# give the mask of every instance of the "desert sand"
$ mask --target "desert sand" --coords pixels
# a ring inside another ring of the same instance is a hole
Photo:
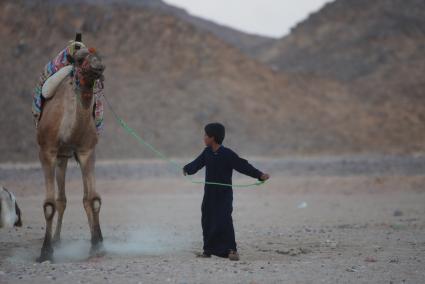
[[[272,159],[254,159],[253,164],[273,175],[269,182],[259,187],[234,189],[234,221],[239,252],[242,259],[236,263],[223,258],[197,259],[194,254],[202,250],[202,235],[200,223],[200,206],[203,192],[202,186],[190,184],[164,163],[157,161],[100,161],[97,166],[97,189],[102,194],[101,224],[104,236],[105,256],[89,258],[89,231],[82,203],[82,182],[76,165],[72,163],[67,180],[68,207],[65,213],[61,245],[55,249],[55,258],[53,262],[36,263],[44,233],[44,219],[42,211],[44,192],[42,175],[38,164],[0,164],[0,182],[15,193],[23,213],[23,228],[0,230],[0,283],[266,283],[423,283],[425,278],[425,178],[423,174],[425,159],[421,157],[364,157],[332,157]],[[243,183],[253,181],[236,175],[234,182]]]

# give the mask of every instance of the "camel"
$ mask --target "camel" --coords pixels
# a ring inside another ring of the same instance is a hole
[[[101,204],[101,198],[95,188],[95,148],[98,141],[93,114],[94,100],[93,87],[96,80],[102,78],[105,67],[95,50],[83,48],[77,51],[73,57],[69,57],[74,67],[72,72],[59,85],[51,98],[45,101],[42,114],[37,127],[37,140],[39,147],[39,157],[44,175],[46,193],[43,208],[46,223],[45,234],[40,256],[37,260],[41,262],[53,259],[53,244],[59,243],[63,217],[67,202],[65,192],[65,176],[67,168],[68,159],[74,156],[79,164],[81,169],[84,189],[83,203],[88,219],[91,235],[91,254],[101,252],[103,239],[99,221],[99,215]],[[52,239],[52,223],[56,212],[58,213],[56,229]],[[58,194],[55,200],[55,174],[58,190]]]

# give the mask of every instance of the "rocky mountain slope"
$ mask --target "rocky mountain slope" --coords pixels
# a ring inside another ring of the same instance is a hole
[[[425,2],[421,0],[377,0],[373,1],[363,0],[338,0],[328,4],[323,8],[295,27],[290,34],[260,52],[259,59],[280,72],[318,76],[337,81],[344,86],[352,98],[360,103],[362,108],[371,115],[369,119],[373,120],[377,128],[369,133],[376,139],[383,142],[392,140],[401,145],[410,145],[410,152],[419,151],[423,146],[424,140],[421,133],[425,122],[424,110],[425,96],[425,9]]]
[[[173,15],[191,24],[202,31],[211,33],[218,37],[225,42],[239,49],[246,54],[253,58],[255,58],[262,49],[271,45],[276,42],[275,38],[253,34],[246,33],[210,20],[195,16],[189,13],[184,9],[170,5],[161,0],[59,0],[61,3],[74,4],[78,3],[100,5],[109,5],[113,4],[126,5],[132,7],[139,7],[156,10],[171,15]],[[58,0],[47,0],[53,3],[58,2]]]
[[[176,16],[154,8],[115,3],[108,4],[90,3],[71,4],[67,2],[17,1],[2,1],[0,5],[0,35],[2,42],[0,49],[0,82],[3,94],[0,98],[1,113],[0,161],[37,160],[37,149],[31,114],[31,92],[45,63],[59,51],[78,29],[82,32],[86,43],[97,48],[103,56],[106,67],[106,95],[116,110],[137,132],[168,155],[175,156],[192,156],[202,149],[203,124],[213,121],[222,121],[227,127],[226,145],[233,147],[243,155],[269,155],[377,152],[388,153],[409,153],[423,150],[422,138],[425,132],[422,125],[396,121],[390,127],[384,128],[378,118],[408,116],[416,120],[418,111],[390,106],[365,108],[363,102],[353,97],[348,88],[336,80],[315,76],[274,71],[266,65],[251,59],[213,34],[202,30]],[[152,157],[151,153],[141,147],[114,122],[110,111],[105,109],[106,128],[101,138],[98,153],[99,158],[135,158]],[[393,129],[401,130],[394,136]]]
[[[423,58],[425,31],[425,2],[421,0],[378,0],[374,1],[360,0],[338,0],[327,4],[322,10],[313,14],[307,19],[293,28],[291,34],[281,39],[262,53],[261,58],[279,69],[294,72],[311,72],[345,81],[351,81],[370,75],[387,66],[396,64],[400,62],[411,63]]]

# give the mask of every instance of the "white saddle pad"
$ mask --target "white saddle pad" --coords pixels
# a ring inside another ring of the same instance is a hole
[[[56,90],[59,85],[70,73],[72,69],[72,68],[71,64],[62,68],[46,80],[47,81],[43,84],[42,91],[42,96],[47,99],[51,98],[54,94]]]

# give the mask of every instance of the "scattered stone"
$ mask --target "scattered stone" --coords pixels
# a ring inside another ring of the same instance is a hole
[[[258,251],[263,252],[271,252],[271,250],[269,249],[258,249]]]
[[[349,229],[353,227],[352,225],[348,224],[340,224],[342,225],[338,225],[337,228],[340,229]]]
[[[399,263],[399,258],[397,257],[392,257],[391,259],[390,257],[389,263]]]
[[[338,248],[337,247],[337,244],[339,244],[335,241],[333,241],[328,239],[327,241],[326,239],[326,245],[331,248],[334,249]]]
[[[377,262],[377,259],[373,257],[369,256],[367,257],[366,257],[364,261],[367,262]]]
[[[380,246],[374,246],[374,251],[377,252],[382,250],[383,248]]]
[[[282,249],[280,250],[275,250],[276,253],[286,255],[290,253],[290,250],[288,249]]]
[[[357,272],[358,271],[358,267],[354,266],[351,267],[346,269],[347,272]]]
[[[289,255],[292,256],[296,256],[302,253],[300,249],[292,249],[291,247]]]
[[[393,214],[393,216],[397,217],[402,216],[403,216],[403,212],[400,210],[395,210]]]
[[[309,248],[300,248],[300,250],[299,248],[300,252],[304,254],[310,253],[313,251]]]

